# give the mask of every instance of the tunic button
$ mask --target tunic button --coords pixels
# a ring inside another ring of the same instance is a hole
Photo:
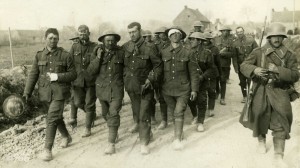
[[[173,63],[172,66],[175,66]]]
[[[175,78],[173,77],[172,77],[173,79]]]
[[[133,61],[132,61],[133,63],[135,62]]]
[[[111,67],[107,68],[110,69],[111,69]]]
[[[111,84],[111,81],[110,82]]]
[[[133,74],[130,75],[133,76]]]
[[[111,74],[108,75],[111,76]]]
[[[171,71],[174,73],[175,73],[175,71]]]
[[[50,64],[52,63],[51,61]]]
[[[53,68],[50,68],[50,72],[52,69]]]
[[[171,58],[174,59],[174,57]]]

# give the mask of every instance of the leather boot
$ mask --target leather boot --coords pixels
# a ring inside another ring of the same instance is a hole
[[[150,153],[150,149],[149,149],[148,145],[142,144],[141,145],[140,151],[142,155],[146,155]]]
[[[265,135],[259,135],[258,140],[257,153],[264,154],[267,152],[266,143],[266,139]]]
[[[84,134],[82,135],[82,139],[83,138],[91,136],[91,129],[94,118],[94,113],[92,112],[86,112],[86,117],[85,124],[86,128]]]
[[[77,116],[78,108],[74,105],[75,104],[71,102],[70,105],[71,103],[71,107],[70,118],[71,118],[69,122],[67,124],[71,126],[73,129],[77,127]]]
[[[62,141],[61,142],[60,147],[65,148],[72,142],[72,139],[67,129],[66,128],[65,124],[62,118],[60,121],[59,119],[58,123],[57,121],[58,125],[57,127],[62,137]]]
[[[50,125],[47,125],[46,132],[45,143],[44,150],[42,154],[41,159],[45,161],[49,161],[52,160],[52,149],[56,133],[57,125],[58,124],[54,123]]]
[[[277,168],[285,168],[289,167],[287,165],[283,160],[285,145],[285,139],[282,139],[274,137],[273,139],[274,149],[274,166]]]
[[[174,131],[175,139],[173,142],[173,146],[174,150],[181,150],[183,149],[183,145],[181,141],[182,141],[183,124],[183,121],[176,121],[175,119],[175,127]]]
[[[151,132],[151,123],[150,125],[149,121],[140,121],[139,126],[139,133],[140,143],[145,145],[149,145],[148,144],[150,140]]]
[[[109,127],[108,142],[114,144],[115,144],[118,136],[118,127],[116,126],[113,126]]]

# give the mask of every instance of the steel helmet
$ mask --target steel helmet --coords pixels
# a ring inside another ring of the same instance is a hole
[[[201,21],[196,21],[193,23],[193,27],[203,27],[204,26]]]
[[[21,96],[17,95],[11,95],[4,100],[3,105],[3,109],[4,113],[8,118],[12,118],[12,119],[20,117],[24,112],[25,110],[25,105],[23,100]]]
[[[142,33],[142,35],[143,37],[148,36],[152,36],[152,34],[150,30],[144,30]]]
[[[204,32],[203,35],[204,38],[210,40],[208,39],[213,39],[213,35],[212,37],[211,33],[207,32]]]
[[[159,28],[153,33],[157,34],[161,33],[165,33],[165,32],[167,29],[167,27],[161,27]]]
[[[194,38],[204,40],[206,40],[203,35],[203,33],[198,32],[194,32],[188,37],[190,38]]]
[[[104,31],[103,35],[98,38],[99,43],[100,42],[103,42],[103,39],[106,37],[104,36],[109,36],[110,35],[115,36],[117,42],[120,41],[121,37],[120,35],[111,30],[108,30]]]
[[[232,29],[228,26],[224,25],[220,27],[219,31],[226,31],[224,30],[232,31]]]
[[[276,22],[272,23],[271,23],[268,28],[267,31],[267,38],[268,38],[272,36],[285,36],[283,37],[287,38],[286,29],[284,25],[280,23]]]

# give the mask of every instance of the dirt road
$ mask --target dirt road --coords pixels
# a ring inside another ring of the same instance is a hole
[[[239,124],[238,119],[243,105],[241,102],[242,97],[238,83],[237,75],[232,72],[231,77],[231,84],[228,84],[227,95],[227,105],[222,107],[219,103],[219,98],[216,102],[216,116],[206,119],[205,124],[206,131],[202,133],[196,132],[196,127],[189,124],[191,121],[191,114],[188,108],[186,115],[184,129],[184,150],[179,152],[173,150],[171,144],[173,140],[173,126],[170,122],[167,129],[162,131],[156,129],[158,125],[153,126],[154,140],[150,143],[151,154],[144,156],[139,153],[139,149],[138,134],[132,134],[127,132],[132,124],[132,117],[130,105],[123,106],[121,113],[121,126],[119,132],[120,139],[116,146],[117,152],[116,154],[109,156],[103,154],[106,144],[108,131],[105,121],[100,117],[96,122],[96,126],[92,130],[93,134],[91,137],[84,139],[80,136],[84,129],[84,121],[83,112],[79,112],[79,125],[77,131],[72,133],[73,141],[70,147],[63,149],[54,148],[53,153],[55,159],[49,162],[44,162],[37,158],[26,162],[0,161],[0,167],[26,167],[30,168],[35,167],[51,168],[54,167],[75,168],[80,167],[91,168],[95,167],[104,168],[169,168],[192,168],[196,167],[201,168],[267,168],[272,167],[272,160],[273,152],[272,137],[270,133],[267,136],[267,144],[268,150],[267,154],[256,154],[257,139],[251,137],[253,133]],[[291,139],[287,141],[284,161],[292,168],[300,168],[300,116],[299,112],[300,106],[299,98],[293,105],[294,119],[291,135]],[[158,111],[156,115],[160,122],[160,114]],[[70,117],[67,111],[66,118]]]

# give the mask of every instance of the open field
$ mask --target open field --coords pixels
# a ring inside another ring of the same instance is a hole
[[[44,48],[44,44],[35,44],[37,45],[19,46],[13,46],[12,48],[13,52],[14,64],[15,66],[20,65],[28,65],[32,64],[32,61],[37,51],[41,50]],[[9,46],[0,46],[0,68],[2,69],[7,68],[11,68],[11,61],[10,54],[10,50]],[[59,43],[58,45],[68,51],[69,51],[70,48],[72,43],[71,42],[63,43]]]

